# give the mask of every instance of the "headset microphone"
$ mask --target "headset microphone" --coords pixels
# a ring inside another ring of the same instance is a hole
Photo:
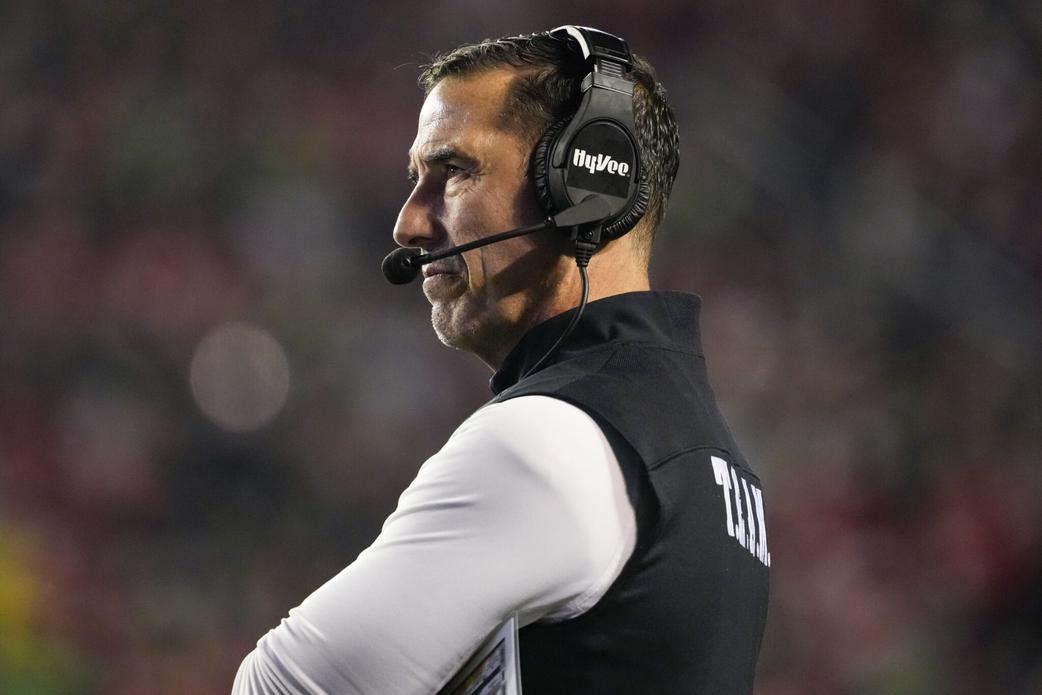
[[[444,258],[461,254],[469,250],[508,239],[550,229],[559,229],[597,223],[603,221],[611,215],[611,205],[603,196],[590,195],[577,205],[571,207],[539,223],[492,235],[488,237],[430,254],[425,254],[418,247],[404,247],[396,249],[386,256],[382,263],[382,270],[386,279],[393,284],[406,284],[415,279],[423,265]]]
[[[412,265],[412,259],[423,251],[415,247],[401,247],[386,255],[382,262],[381,269],[386,279],[393,284],[406,284],[414,280],[420,269]]]

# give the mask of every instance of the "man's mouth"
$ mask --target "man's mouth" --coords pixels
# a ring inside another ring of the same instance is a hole
[[[449,275],[454,274],[458,275],[460,273],[453,265],[446,263],[435,262],[422,266],[422,273],[425,279],[439,275]]]

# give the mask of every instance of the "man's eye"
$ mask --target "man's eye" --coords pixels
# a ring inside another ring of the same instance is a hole
[[[450,164],[446,164],[445,169],[446,175],[451,178],[465,173],[465,170],[460,167]]]

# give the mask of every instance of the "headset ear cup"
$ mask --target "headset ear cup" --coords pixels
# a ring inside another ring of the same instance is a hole
[[[558,212],[554,208],[549,177],[549,160],[558,136],[569,123],[571,118],[566,118],[558,121],[549,127],[543,134],[537,143],[531,156],[530,168],[531,176],[535,186],[537,195],[544,212],[549,216]]]
[[[535,186],[537,195],[544,212],[549,216],[557,213],[553,201],[551,189],[549,161],[560,133],[572,122],[570,117],[559,120],[547,129],[537,143],[531,156],[530,167],[531,176]],[[632,204],[617,218],[604,226],[602,236],[607,240],[619,238],[631,230],[646,212],[650,202],[650,186],[643,177],[639,181]]]
[[[632,204],[621,216],[604,226],[602,234],[608,240],[619,238],[631,230],[647,211],[650,201],[650,186],[642,176],[640,181]]]

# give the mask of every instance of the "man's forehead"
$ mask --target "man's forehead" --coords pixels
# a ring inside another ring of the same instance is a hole
[[[427,96],[420,111],[416,138],[409,153],[410,159],[422,158],[429,150],[437,149],[456,141],[488,130],[501,130],[499,126],[506,93],[516,74],[511,70],[488,70],[465,77],[447,77],[440,81]]]

